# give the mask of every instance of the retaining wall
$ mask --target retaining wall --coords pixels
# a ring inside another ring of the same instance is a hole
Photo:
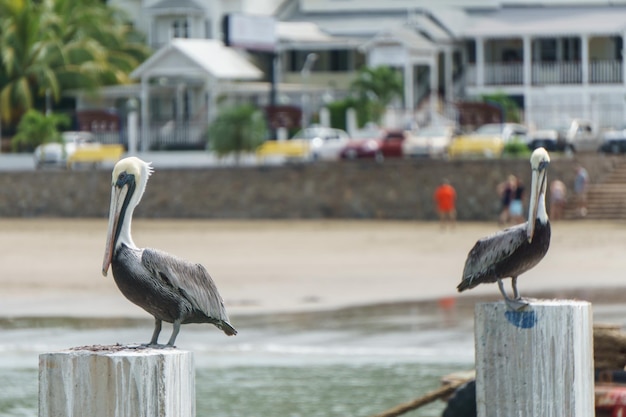
[[[458,195],[458,216],[460,220],[495,220],[500,209],[495,187],[511,173],[519,176],[530,187],[530,165],[528,159],[519,159],[447,161],[429,160],[387,160],[380,164],[372,161],[334,162],[268,167],[238,167],[195,169],[156,169],[149,182],[142,201],[135,212],[137,217],[166,218],[268,219],[312,218],[436,220],[432,197],[434,189],[444,177],[450,180]],[[0,172],[0,217],[107,217],[109,207],[111,174],[108,170]],[[598,155],[578,156],[577,160],[553,155],[549,171],[549,180],[560,178],[572,190],[576,164],[580,161],[588,170],[593,182],[600,181],[622,158]]]

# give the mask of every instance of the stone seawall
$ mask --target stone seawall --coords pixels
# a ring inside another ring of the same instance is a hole
[[[528,159],[517,159],[449,161],[425,160],[388,160],[380,164],[372,161],[336,162],[266,167],[187,169],[156,169],[149,182],[143,198],[135,213],[137,217],[168,218],[264,219],[331,218],[425,220],[436,219],[432,198],[433,191],[443,177],[448,178],[457,190],[459,220],[495,220],[499,209],[499,200],[495,190],[497,185],[511,173],[519,176],[529,187],[530,169]],[[109,207],[111,174],[108,170],[0,172],[0,217],[106,217]],[[622,158],[597,155],[580,156],[575,159],[553,156],[548,179],[560,178],[572,189],[576,163],[580,161],[588,170],[593,182],[600,181]]]

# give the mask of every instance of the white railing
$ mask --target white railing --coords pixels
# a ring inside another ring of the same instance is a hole
[[[599,61],[594,61],[590,62],[589,75],[590,83],[623,83],[622,65],[622,61],[612,60],[601,60]]]
[[[582,64],[578,62],[563,62],[547,63],[533,63],[531,67],[533,85],[549,85],[582,84]],[[489,86],[498,85],[523,85],[523,63],[485,63],[484,68],[484,76],[483,85]],[[621,60],[604,60],[589,62],[589,84],[623,84],[623,73]],[[476,64],[468,64],[465,69],[465,80],[466,86],[478,86],[478,74]]]
[[[485,85],[519,85],[523,84],[523,65],[520,63],[493,63],[485,65]]]
[[[544,85],[567,84],[578,84],[582,83],[582,67],[581,63],[575,62],[563,62],[559,63],[532,63],[532,81],[533,85]]]
[[[207,125],[203,123],[186,122],[178,125],[171,121],[164,124],[159,124],[153,123],[150,132],[150,142],[149,144],[150,150],[177,150],[200,149],[205,149],[207,140],[206,135]]]

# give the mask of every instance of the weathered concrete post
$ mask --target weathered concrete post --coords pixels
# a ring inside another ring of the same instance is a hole
[[[531,416],[554,417],[585,417],[594,416],[593,330],[591,304],[583,301],[559,300],[534,300],[524,312],[509,311],[503,302],[477,304],[475,314],[476,372],[476,398],[479,417],[514,417]]]
[[[41,354],[39,358],[39,417],[195,417],[195,372],[192,353],[175,349],[138,349],[121,346],[94,346]]]

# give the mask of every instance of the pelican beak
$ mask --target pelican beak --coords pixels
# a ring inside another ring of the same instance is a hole
[[[108,270],[112,261],[116,243],[119,236],[122,212],[125,205],[124,203],[128,192],[128,186],[119,187],[114,184],[112,185],[111,199],[107,232],[107,237],[105,251],[102,268],[102,272],[103,276],[107,276]]]
[[[547,168],[548,162],[542,162],[537,169],[533,168],[532,173],[531,189],[529,205],[529,214],[527,226],[527,234],[528,242],[530,243],[534,236],[536,219],[537,219],[538,208],[540,204],[545,204],[545,197],[547,173]]]

